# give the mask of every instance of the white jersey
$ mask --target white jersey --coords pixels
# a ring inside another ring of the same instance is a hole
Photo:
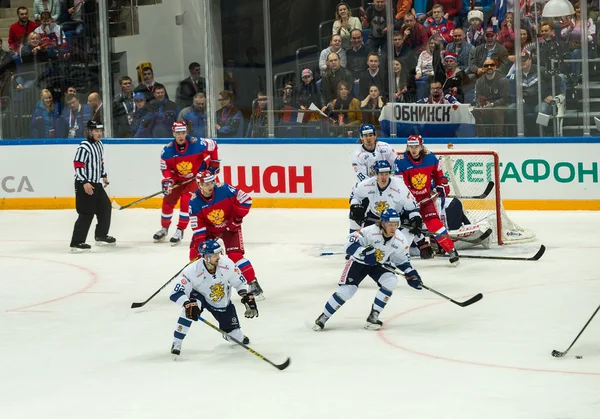
[[[366,150],[362,145],[353,152],[352,159],[352,165],[357,177],[357,181],[360,182],[375,175],[373,168],[376,161],[385,160],[389,162],[393,169],[395,165],[396,154],[394,150],[388,143],[380,141],[375,142],[375,149],[371,151]]]
[[[364,264],[362,255],[361,254],[366,246],[373,246],[376,250],[376,259],[378,263],[385,264],[391,264],[401,268],[405,273],[411,270],[409,251],[410,243],[400,231],[396,230],[395,235],[387,240],[383,236],[381,227],[377,225],[371,225],[351,234],[348,238],[345,250],[347,254],[350,254],[350,258],[360,263]]]
[[[399,214],[406,213],[409,219],[419,215],[419,210],[416,201],[414,197],[400,177],[390,177],[388,185],[385,189],[380,189],[375,176],[364,180],[357,185],[351,199],[351,205],[356,204],[366,207],[367,213],[375,216],[379,218],[382,212],[390,208],[396,210]]]
[[[196,261],[184,269],[171,292],[170,299],[180,305],[183,305],[190,297],[192,290],[195,290],[203,296],[208,304],[217,309],[224,309],[231,303],[231,288],[233,287],[238,291],[243,290],[247,290],[247,285],[246,280],[232,260],[225,256],[221,256],[214,274],[210,274],[206,268],[203,257]]]

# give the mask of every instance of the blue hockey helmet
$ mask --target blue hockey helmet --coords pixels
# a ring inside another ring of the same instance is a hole
[[[362,137],[366,134],[373,134],[376,136],[377,134],[374,125],[370,124],[362,124],[359,130],[360,136],[361,137]]]
[[[383,211],[379,219],[383,222],[393,222],[400,223],[400,217],[397,211],[393,209],[390,208]]]
[[[392,168],[389,162],[385,160],[378,160],[380,161],[376,161],[373,167],[373,169],[376,174],[383,173],[387,173],[391,174],[392,170]]]
[[[199,245],[199,251],[201,255],[206,255],[219,254],[222,252],[222,248],[220,244],[215,240],[210,239],[205,241]]]

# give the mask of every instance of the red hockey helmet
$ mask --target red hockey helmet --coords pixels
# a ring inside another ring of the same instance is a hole
[[[187,126],[185,123],[181,122],[174,122],[172,126],[172,127],[173,132],[186,132],[187,130]]]
[[[422,146],[423,144],[423,140],[421,136],[422,135],[415,134],[408,136],[407,145],[410,146]]]
[[[199,184],[210,182],[216,180],[216,175],[211,172],[207,170],[199,172],[196,176],[196,182]]]

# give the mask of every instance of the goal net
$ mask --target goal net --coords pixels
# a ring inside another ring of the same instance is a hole
[[[511,220],[504,209],[501,198],[500,183],[499,158],[497,153],[493,151],[471,151],[446,150],[442,151],[433,151],[440,160],[443,170],[449,180],[452,195],[458,197],[462,202],[464,211],[468,219],[475,224],[486,219],[493,228],[492,240],[500,245],[507,244],[527,242],[535,239],[535,233],[529,229],[523,228]],[[492,184],[493,181],[493,187],[487,196],[482,197]]]

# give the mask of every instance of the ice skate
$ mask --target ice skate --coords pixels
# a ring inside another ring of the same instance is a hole
[[[368,317],[365,325],[364,328],[368,330],[378,330],[382,327],[383,323],[378,318],[380,313],[374,309],[372,309]]]
[[[116,239],[113,237],[108,235],[104,237],[95,237],[95,239],[96,245],[101,246],[115,246],[116,244]]]
[[[72,253],[79,253],[88,252],[91,250],[91,246],[85,243],[79,243],[77,244],[71,244],[70,248]]]
[[[315,320],[314,326],[313,324],[312,329],[315,331],[320,331],[324,330],[325,324],[329,318],[323,313]]]
[[[164,241],[166,237],[168,232],[168,228],[164,228],[165,227],[162,228],[154,234],[153,238],[155,243],[162,242]]]
[[[183,239],[184,233],[184,231],[180,229],[177,229],[175,233],[171,239],[170,240],[171,246],[175,246],[180,244],[182,239]]]
[[[448,253],[449,257],[449,260],[452,266],[458,266],[460,262],[458,252],[454,249]]]
[[[181,352],[181,342],[173,342],[171,349],[171,354],[173,355],[174,359],[177,359]]]
[[[256,300],[264,300],[265,298],[263,294],[263,290],[256,279],[254,281],[249,284],[249,293],[253,294]]]

